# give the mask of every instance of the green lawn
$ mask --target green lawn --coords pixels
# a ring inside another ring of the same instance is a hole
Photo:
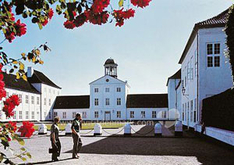
[[[100,123],[103,129],[116,129],[124,126],[126,124],[124,123]],[[82,130],[89,130],[94,128],[94,125],[97,123],[83,123],[82,126]],[[59,124],[60,131],[61,131],[65,130],[66,124],[60,123],[62,124]],[[46,124],[48,130],[50,130],[51,124]],[[36,130],[38,130],[39,126],[40,125],[35,125],[34,128]]]

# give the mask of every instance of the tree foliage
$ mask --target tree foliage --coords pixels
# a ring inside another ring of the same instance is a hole
[[[231,65],[232,73],[233,76],[234,72],[234,5],[230,8],[229,12],[228,21],[226,25],[225,31],[227,35],[226,46],[227,44],[227,53],[226,53],[229,59]],[[233,82],[234,80],[234,75],[233,77]]]

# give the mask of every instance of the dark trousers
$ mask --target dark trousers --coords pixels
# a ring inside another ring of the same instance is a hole
[[[60,156],[61,148],[61,144],[59,139],[56,140],[56,146],[53,142],[52,140],[51,142],[52,146],[52,150],[56,152],[54,152],[52,154],[52,160],[56,160],[58,156],[59,157]]]
[[[82,146],[82,142],[80,137],[77,135],[73,133],[72,132],[73,142],[73,152],[72,156],[73,158],[76,157],[80,150]]]

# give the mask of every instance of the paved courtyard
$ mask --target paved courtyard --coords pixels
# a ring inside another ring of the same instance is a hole
[[[234,165],[234,151],[220,144],[217,144],[203,138],[199,138],[185,132],[185,137],[177,138],[173,137],[173,133],[171,130],[164,128],[163,133],[164,137],[157,138],[153,136],[152,127],[146,126],[133,126],[134,130],[138,133],[134,133],[132,137],[126,137],[122,136],[122,129],[108,129],[103,131],[103,136],[93,137],[91,132],[89,135],[87,130],[82,131],[83,148],[82,148],[79,160],[71,159],[72,138],[68,136],[61,136],[62,150],[61,156],[59,162],[51,162],[51,155],[47,153],[50,146],[49,135],[36,135],[29,139],[25,139],[26,144],[25,146],[32,155],[32,159],[28,160],[27,164],[57,164],[70,165],[74,164],[87,165],[125,165],[129,164],[140,165],[156,165],[191,165],[206,164],[211,165],[215,164],[230,165]],[[19,147],[18,143],[13,142],[11,147],[15,148]],[[15,162],[23,164],[23,162],[15,158]],[[116,132],[121,132],[115,136]],[[142,136],[147,133],[146,137]]]

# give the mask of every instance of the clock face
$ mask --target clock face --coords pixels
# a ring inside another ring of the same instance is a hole
[[[106,82],[109,82],[109,79],[106,79]]]

